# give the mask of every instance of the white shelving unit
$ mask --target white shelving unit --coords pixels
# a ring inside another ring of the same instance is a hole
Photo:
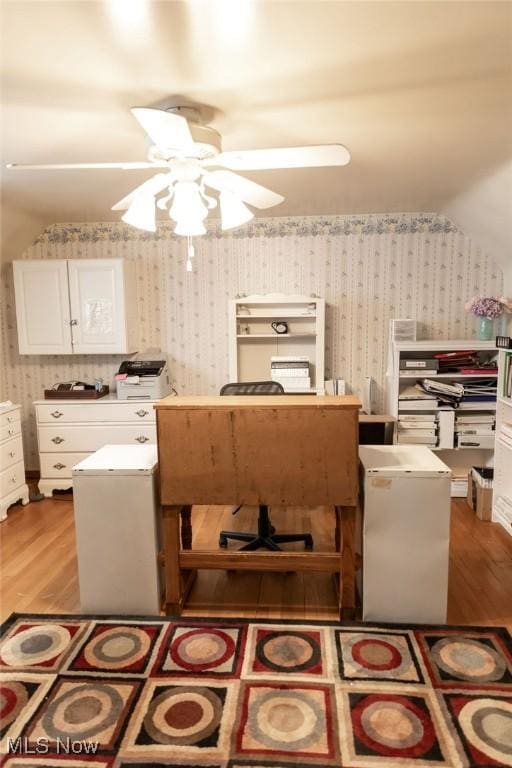
[[[325,300],[314,296],[275,294],[245,296],[231,301],[229,307],[229,378],[231,382],[258,381],[269,380],[271,376],[271,357],[299,355],[308,357],[311,380],[311,390],[292,390],[299,394],[324,394],[325,304]],[[286,322],[289,331],[285,334],[279,334],[274,331],[271,324],[279,321]]]
[[[416,408],[413,401],[405,406],[403,401],[399,404],[399,392],[406,386],[411,386],[415,380],[426,378],[458,382],[477,380],[483,378],[497,378],[498,374],[484,374],[472,375],[455,373],[412,375],[400,369],[400,360],[406,358],[431,358],[435,353],[457,351],[476,351],[481,358],[489,357],[484,353],[492,353],[496,351],[495,341],[463,340],[425,340],[394,343],[391,348],[387,377],[387,405],[388,413],[398,418],[399,413],[437,414],[441,411],[452,410],[449,406],[433,406],[427,410]],[[451,448],[434,448],[439,454],[440,458],[454,470],[462,471],[469,470],[471,466],[490,466],[493,460],[493,448],[455,448],[455,434]],[[482,403],[474,403],[471,409],[460,409],[460,413],[495,413],[496,403]]]
[[[492,520],[501,524],[510,535],[512,535],[512,522],[507,520],[495,504],[499,496],[506,496],[512,499],[512,447],[500,440],[500,433],[501,427],[504,422],[512,423],[512,398],[504,397],[505,362],[507,353],[512,355],[512,350],[500,350],[498,364],[499,368],[498,381],[498,398],[496,416],[495,470],[494,475]]]

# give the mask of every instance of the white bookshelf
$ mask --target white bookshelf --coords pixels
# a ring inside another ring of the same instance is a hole
[[[454,413],[449,405],[433,406],[426,409],[415,406],[414,401],[407,404],[399,400],[400,391],[405,387],[413,385],[415,381],[424,378],[458,382],[471,381],[483,378],[497,378],[498,374],[483,374],[473,375],[457,373],[429,374],[421,375],[408,373],[400,368],[400,361],[405,358],[429,358],[438,353],[443,352],[474,350],[483,359],[496,352],[495,341],[463,340],[428,340],[401,342],[396,342],[391,345],[387,376],[387,412],[397,418],[401,413],[426,415],[426,419],[435,414],[438,419],[440,412]],[[475,447],[455,447],[455,433],[452,425],[447,427],[452,430],[451,446],[448,434],[448,448],[445,431],[443,447],[439,447],[439,429],[437,436],[437,444],[434,448],[445,463],[453,469],[455,475],[460,476],[474,466],[492,466],[494,446],[489,448]],[[473,403],[471,407],[461,409],[456,412],[465,415],[472,413],[495,413],[497,403]]]
[[[495,502],[498,497],[505,496],[512,498],[512,448],[500,439],[500,432],[503,422],[512,423],[512,398],[504,396],[505,361],[507,352],[512,354],[512,350],[500,350],[498,364],[499,368],[498,381],[498,397],[496,413],[496,439],[494,463],[493,503],[492,520],[501,524],[510,535],[512,535],[512,525],[496,507]]]
[[[229,377],[231,382],[271,380],[271,356],[306,356],[309,361],[311,388],[307,390],[292,390],[298,394],[324,394],[325,300],[314,296],[275,294],[243,296],[229,302]],[[288,326],[288,333],[278,334],[272,328],[271,323],[279,321],[285,322]]]

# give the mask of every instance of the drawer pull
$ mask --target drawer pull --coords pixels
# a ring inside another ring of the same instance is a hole
[[[9,451],[9,454],[8,454],[10,458],[14,458],[16,454],[15,451]]]
[[[54,463],[53,467],[58,470],[60,470],[66,467],[67,466],[59,462],[55,464]]]
[[[149,412],[147,410],[141,409],[137,411],[136,410],[136,415],[140,416],[138,417],[143,417],[147,415],[148,415]]]
[[[10,423],[12,423],[14,420],[12,416],[7,416],[7,421]]]
[[[56,444],[60,444],[60,443],[64,442],[64,439],[58,436],[55,437],[51,439],[51,441]]]
[[[51,413],[52,418],[53,417],[56,418],[56,419],[61,417],[63,414],[63,413],[57,410]]]
[[[11,484],[12,483],[16,483],[17,479],[16,476],[12,476],[10,479]]]
[[[10,436],[14,435],[14,430],[12,429],[8,429],[8,435]]]
[[[146,436],[141,435],[137,437],[136,436],[135,440],[140,443],[145,443],[149,441],[149,438]]]

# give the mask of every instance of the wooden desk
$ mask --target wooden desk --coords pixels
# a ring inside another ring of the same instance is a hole
[[[351,396],[326,396],[308,397],[283,395],[277,396],[193,397],[167,397],[156,404],[161,501],[164,519],[166,589],[166,612],[179,614],[196,569],[244,569],[262,571],[328,571],[340,574],[340,616],[352,618],[355,607],[355,557],[354,542],[356,509],[358,494],[358,420],[359,400]],[[232,505],[335,506],[335,553],[207,551],[190,550],[190,511],[193,504]],[[181,544],[180,548],[180,514],[182,519]]]

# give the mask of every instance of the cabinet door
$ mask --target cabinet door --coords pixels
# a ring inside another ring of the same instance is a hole
[[[82,354],[95,353],[123,353],[127,351],[125,311],[125,299],[123,259],[81,259],[68,261],[69,284],[73,340],[73,352]]]
[[[28,260],[13,262],[16,309],[19,346],[19,354],[67,354],[72,353],[69,304],[67,260]]]

